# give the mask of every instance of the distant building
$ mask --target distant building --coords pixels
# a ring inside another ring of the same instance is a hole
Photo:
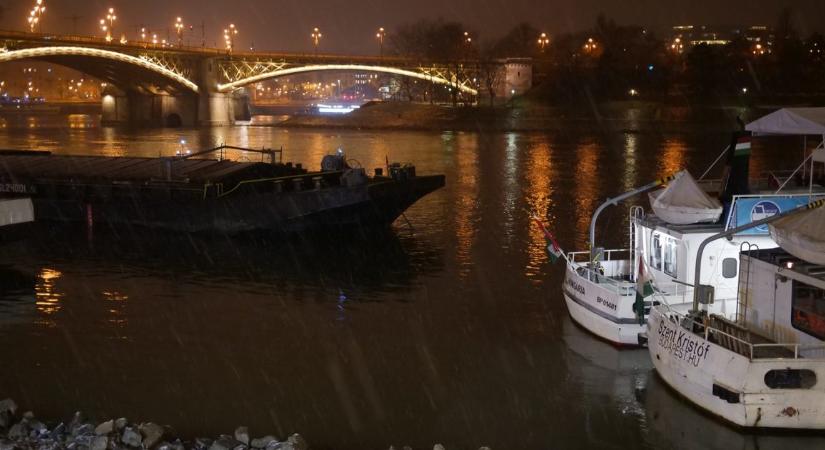
[[[680,54],[699,44],[714,45],[726,45],[735,39],[742,38],[752,44],[754,54],[763,54],[771,52],[774,39],[773,31],[770,27],[762,25],[738,26],[679,25],[672,27],[669,45],[670,50]]]

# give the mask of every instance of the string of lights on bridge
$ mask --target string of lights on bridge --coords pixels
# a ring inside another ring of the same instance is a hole
[[[99,26],[103,39],[110,44],[115,41],[117,35],[115,29],[118,18],[114,7],[109,7],[104,15],[99,21]],[[30,32],[42,33],[42,17],[46,10],[45,0],[35,0],[35,4],[27,17],[27,22]],[[140,26],[139,43],[162,47],[175,46],[169,39],[159,38],[157,32],[151,32],[146,26]],[[224,48],[229,52],[236,50],[239,29],[234,23],[230,23],[223,31]],[[193,30],[194,26],[187,26],[181,16],[177,16],[173,24],[178,46],[183,46],[186,29]],[[313,27],[310,36],[314,51],[317,53],[324,36],[319,27]],[[379,54],[383,57],[385,40],[387,35],[387,30],[383,27],[379,27],[375,35],[379,49]],[[537,43],[542,51],[551,42],[547,33],[541,33]],[[473,38],[470,32],[465,31],[461,37],[462,43],[469,45],[473,45]],[[121,31],[118,43],[125,45],[130,43],[126,35],[125,31]],[[204,36],[203,47],[206,44]]]
[[[31,33],[42,33],[43,16],[46,11],[45,0],[35,0],[34,5],[26,17],[26,22]],[[104,17],[99,20],[100,30],[106,42],[112,43],[115,39],[115,25],[118,18],[114,7],[109,7]],[[175,45],[168,39],[159,38],[157,32],[151,32],[143,25],[140,29],[140,43],[147,45],[166,47]],[[236,49],[239,30],[235,23],[230,23],[223,31],[224,47],[226,51],[231,53]],[[186,26],[182,17],[177,16],[173,24],[179,47],[184,45],[184,35],[187,29],[192,30],[193,26]],[[318,53],[321,42],[324,36],[319,27],[314,27],[309,35],[312,43],[314,52]],[[581,44],[585,54],[596,54],[600,47],[594,38],[589,37]],[[379,27],[375,35],[379,49],[379,55],[384,56],[384,45],[387,34],[385,27]],[[676,54],[682,54],[686,48],[681,38],[677,36],[668,46],[668,50]],[[541,32],[536,41],[538,47],[543,53],[551,42],[550,36],[545,32]],[[751,50],[754,56],[760,56],[770,53],[771,49],[757,42]],[[465,31],[461,37],[463,44],[472,45],[473,41],[471,33]],[[118,42],[124,45],[129,43],[125,32],[121,32]],[[202,46],[206,46],[205,37]]]

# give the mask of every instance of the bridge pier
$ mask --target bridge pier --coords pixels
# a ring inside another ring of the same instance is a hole
[[[198,107],[198,124],[208,126],[225,126],[232,125],[238,120],[251,120],[251,114],[249,104],[249,98],[242,89],[238,92],[219,92],[217,88],[218,84],[217,63],[214,57],[201,62]]]
[[[146,94],[131,92],[125,93],[111,90],[104,93],[102,97],[102,114],[101,121],[103,125],[121,125],[125,124],[143,126],[166,127],[196,126],[198,110],[197,106],[198,100],[194,95],[179,95],[175,96],[163,94]]]

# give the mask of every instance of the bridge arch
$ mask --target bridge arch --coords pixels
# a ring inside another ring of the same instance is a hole
[[[53,46],[49,47],[40,47],[0,52],[0,63],[26,59],[64,57],[79,56],[77,57],[96,58],[132,65],[170,79],[196,93],[198,92],[198,86],[190,80],[175,72],[153,62],[143,58],[103,49],[69,46]]]
[[[269,79],[290,75],[309,72],[324,71],[357,71],[385,73],[410,77],[456,88],[473,96],[478,95],[478,91],[472,88],[446,79],[442,77],[435,76],[409,70],[383,66],[376,66],[356,64],[316,64],[275,70],[252,76],[231,82],[217,85],[220,92],[229,92],[249,84]]]

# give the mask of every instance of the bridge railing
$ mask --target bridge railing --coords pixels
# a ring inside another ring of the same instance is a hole
[[[113,48],[120,48],[139,51],[144,50],[156,50],[170,52],[183,52],[214,56],[230,56],[241,59],[269,59],[276,58],[321,61],[340,61],[344,59],[375,63],[413,65],[444,65],[473,66],[480,62],[475,60],[447,61],[435,61],[422,58],[399,56],[355,55],[343,55],[296,52],[260,52],[238,51],[229,52],[225,49],[202,46],[198,46],[154,43],[150,41],[129,40],[123,45],[116,39],[109,41],[101,37],[82,35],[61,35],[46,33],[38,33],[10,30],[0,30],[0,40],[41,41],[49,45],[64,43],[83,44]]]

